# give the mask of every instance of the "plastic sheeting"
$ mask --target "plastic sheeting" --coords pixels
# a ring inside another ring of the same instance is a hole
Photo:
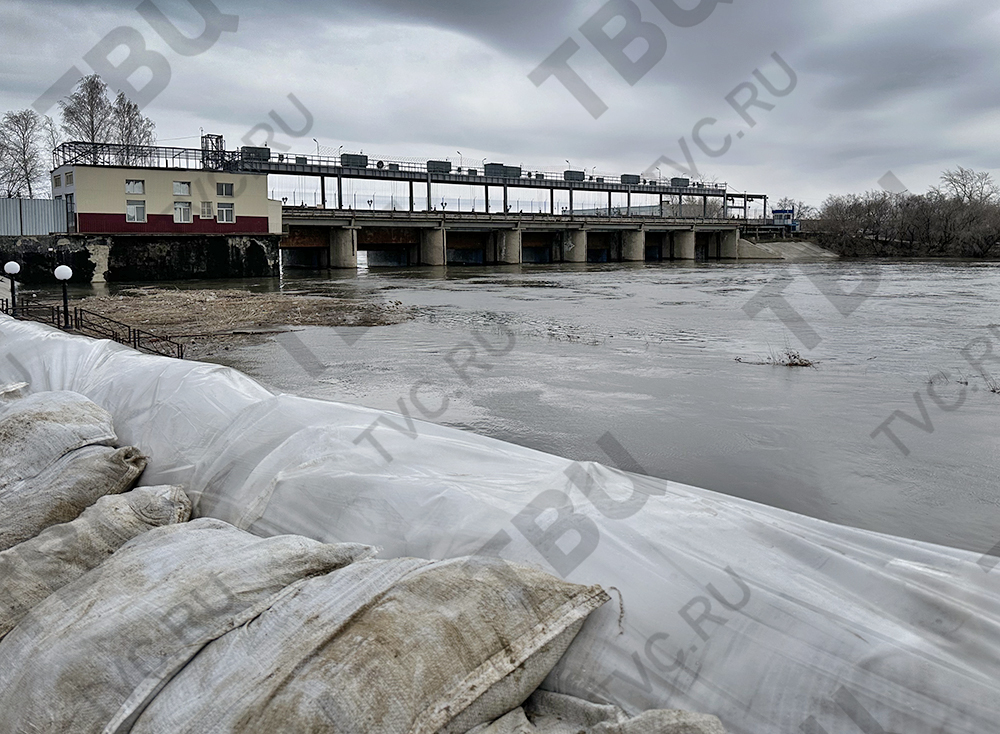
[[[357,542],[383,546],[383,557],[414,556],[436,559],[481,553],[542,567],[576,583],[615,588],[623,601],[595,611],[543,688],[620,706],[632,714],[651,708],[677,708],[716,714],[730,732],[908,732],[992,732],[1000,716],[1000,574],[974,553],[847,528],[697,488],[583,464],[403,416],[346,405],[272,394],[245,376],[220,367],[141,355],[126,348],[0,317],[0,382],[28,381],[32,390],[79,390],[112,413],[121,440],[138,446],[151,457],[143,484],[186,483],[199,514],[221,518],[262,535],[297,533],[328,542]]]

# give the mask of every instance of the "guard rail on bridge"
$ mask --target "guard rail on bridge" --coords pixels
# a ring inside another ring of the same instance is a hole
[[[298,206],[284,206],[283,211],[283,223],[351,226],[356,224],[422,227],[439,227],[443,225],[478,225],[499,228],[564,228],[568,225],[637,229],[651,224],[689,228],[694,225],[717,226],[726,229],[742,227],[746,220],[741,218],[683,217],[661,217],[653,215],[568,215],[514,212],[502,213],[430,211],[330,209]]]

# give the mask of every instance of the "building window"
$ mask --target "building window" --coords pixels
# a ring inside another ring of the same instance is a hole
[[[128,194],[132,194],[145,195],[144,184],[144,180],[125,180],[125,192]]]
[[[201,201],[201,208],[200,219],[210,219],[214,218],[213,207],[213,203],[209,201]]]
[[[235,218],[234,205],[230,203],[219,203],[217,209],[218,214],[217,221],[220,223],[235,223]]]
[[[173,181],[173,194],[176,196],[189,196],[191,184],[189,182]]]
[[[126,208],[127,209],[126,218],[126,222],[146,222],[146,217],[145,200],[128,200]]]
[[[181,201],[174,201],[174,223],[191,223],[192,219],[191,202]]]
[[[234,187],[233,183],[217,183],[217,196],[222,197],[234,197]]]
[[[75,212],[75,203],[74,194],[68,193],[65,198],[67,206],[67,210],[70,212]]]
[[[65,175],[65,182],[66,186],[72,186],[74,182],[74,174],[71,172],[67,172]]]
[[[53,188],[60,188],[61,186],[61,175],[55,175],[53,178]]]

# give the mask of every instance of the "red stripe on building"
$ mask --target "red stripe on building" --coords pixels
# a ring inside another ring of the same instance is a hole
[[[230,224],[220,223],[213,219],[202,219],[195,215],[190,223],[175,223],[172,215],[148,214],[146,222],[127,222],[125,214],[99,214],[82,212],[78,215],[78,232],[89,234],[182,234],[199,235],[203,234],[222,235],[265,234],[269,231],[268,217],[237,216],[235,223]]]

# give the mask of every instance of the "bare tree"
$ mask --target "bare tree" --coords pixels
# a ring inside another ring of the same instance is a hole
[[[137,104],[129,99],[123,92],[119,92],[112,106],[112,134],[114,142],[124,146],[119,154],[120,163],[127,165],[143,162],[147,157],[144,148],[155,145],[155,123],[142,114]]]
[[[108,88],[97,73],[81,79],[76,88],[67,98],[59,103],[62,111],[62,123],[63,129],[70,140],[93,143],[104,143],[110,141],[112,132],[112,106],[108,96]]]
[[[36,192],[47,179],[47,170],[41,150],[40,143],[42,131],[42,119],[34,110],[26,109],[19,111],[6,113],[0,122],[0,136],[4,174],[2,179],[8,196],[27,196],[32,199]]]
[[[796,200],[791,197],[783,197],[775,202],[772,208],[772,213],[774,208],[781,209],[793,209],[795,214],[795,218],[800,220],[814,218],[818,213],[817,208],[800,200]]]
[[[965,203],[972,204],[987,204],[997,202],[1000,197],[1000,190],[989,172],[979,172],[959,166],[956,171],[947,170],[941,175],[942,187],[946,194]]]
[[[52,117],[47,115],[42,117],[41,123],[42,131],[42,144],[46,151],[50,154],[65,141],[62,131],[59,126]]]

